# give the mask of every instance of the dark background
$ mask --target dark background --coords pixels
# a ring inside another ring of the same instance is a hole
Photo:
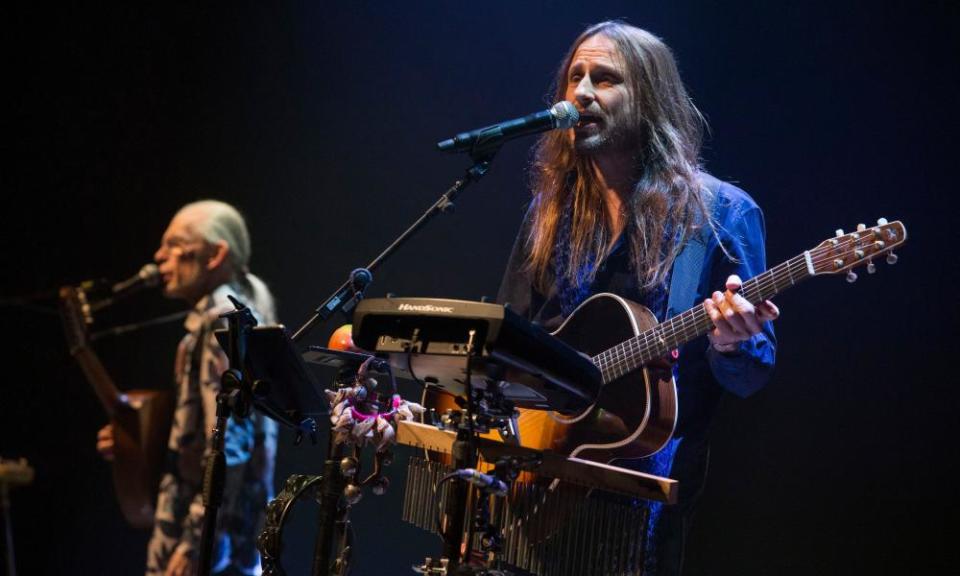
[[[849,286],[840,276],[819,278],[780,296],[778,369],[772,384],[751,399],[725,401],[714,427],[713,467],[689,543],[687,574],[939,574],[957,565],[957,433],[955,256],[956,195],[957,13],[952,2],[816,2],[334,2],[198,4],[169,2],[159,7],[82,5],[5,10],[2,139],[2,317],[4,378],[0,400],[0,456],[28,458],[38,473],[33,486],[13,492],[13,519],[21,574],[133,574],[141,571],[146,535],[125,527],[114,501],[108,468],[94,452],[95,434],[106,418],[65,348],[58,320],[44,300],[17,307],[9,299],[85,279],[126,277],[150,258],[169,219],[180,205],[203,196],[234,202],[248,217],[254,240],[253,269],[273,286],[284,322],[298,327],[353,267],[365,264],[429,206],[466,167],[466,159],[433,152],[433,143],[456,132],[545,108],[552,73],[571,40],[589,23],[620,16],[661,36],[674,49],[690,93],[713,127],[703,155],[708,170],[747,189],[766,211],[770,265],[812,247],[835,231],[882,217],[903,220],[911,234],[898,263]],[[376,272],[370,293],[474,299],[493,294],[528,197],[524,182],[530,139],[504,147],[488,177],[461,197],[455,214],[436,219]],[[381,501],[369,496],[354,510],[359,539],[355,574],[406,574],[407,566],[439,551],[439,541],[399,521],[404,468],[402,457],[392,468],[394,491]],[[125,388],[165,386],[180,328],[174,324],[97,344],[102,357]],[[307,574],[315,511],[306,503],[287,539],[291,573]],[[100,318],[102,325],[151,317],[180,307],[152,294],[138,296]],[[320,472],[322,452],[313,446],[294,447],[284,433],[277,475]],[[316,328],[308,340],[322,344],[339,321]]]

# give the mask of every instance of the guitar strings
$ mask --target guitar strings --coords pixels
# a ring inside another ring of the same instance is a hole
[[[677,337],[663,336],[665,329],[681,336],[689,335],[688,328],[693,327],[693,336],[696,337],[698,327],[705,318],[706,314],[701,305],[652,328],[638,336],[616,346],[596,357],[598,365],[603,369],[619,371],[615,376],[621,376],[656,356],[661,355],[677,344]],[[803,262],[788,261],[768,271],[764,276],[770,276],[769,272],[776,274],[777,269],[786,269],[789,275],[790,267],[802,266]],[[753,284],[760,284],[752,279],[744,283],[744,292],[750,292]],[[637,352],[648,352],[647,358],[637,358]],[[790,280],[791,286],[795,281],[790,273]],[[687,326],[690,317],[694,320]],[[672,346],[668,340],[675,340]],[[771,280],[776,286],[776,278]],[[679,322],[680,329],[675,328]],[[665,342],[667,349],[662,348]],[[606,359],[608,364],[603,365]]]
[[[644,363],[642,358],[637,358],[637,352],[647,352],[647,360],[665,353],[677,344],[678,339],[667,334],[665,339],[663,333],[668,331],[684,337],[691,335],[687,328],[693,328],[692,335],[696,337],[700,328],[709,329],[708,316],[701,305],[652,328],[637,336],[600,354],[595,358],[602,371],[613,369],[619,370],[618,376]],[[779,290],[780,281],[785,280],[784,288],[791,286],[798,281],[810,277],[806,270],[806,260],[800,255],[777,266],[745,282],[741,293],[750,300],[761,300],[764,293],[773,287],[773,295]],[[810,251],[816,269],[829,260],[833,260],[851,244],[859,244],[865,239],[848,237],[834,245],[817,247]],[[796,280],[791,273],[796,270],[804,273]],[[868,238],[876,238],[876,230],[870,229]],[[689,318],[692,318],[691,326],[687,326]],[[674,345],[670,346],[669,340],[674,340]],[[665,342],[668,346],[666,350],[662,347]],[[759,290],[757,296],[751,293]],[[871,258],[881,253],[871,254]],[[681,326],[677,329],[678,320]]]
[[[600,370],[605,382],[623,375],[656,357],[661,357],[680,344],[704,333],[711,327],[709,316],[702,304],[645,331],[638,335],[591,358]],[[759,302],[811,276],[804,253],[782,263],[744,282],[740,292],[748,301]],[[811,263],[816,273],[825,264],[850,255],[850,248],[862,249],[875,244],[879,229],[870,228],[856,236],[849,234],[834,244],[816,247],[809,251]],[[895,244],[870,255],[861,257],[859,262],[865,262],[893,248]],[[848,267],[843,265],[838,271]]]
[[[625,360],[630,360],[626,356],[626,352],[648,352],[647,360],[662,354],[679,343],[676,337],[664,336],[664,332],[673,332],[675,336],[687,337],[699,335],[700,329],[709,329],[709,316],[701,304],[687,313],[679,315],[649,330],[637,338],[627,342],[623,349],[615,351],[616,366],[622,368]],[[807,277],[801,273],[799,279],[795,279],[793,272],[805,272],[805,263],[801,255],[779,265],[759,276],[744,282],[742,291],[747,300],[760,301],[762,295],[772,287],[776,290],[777,286],[783,281],[785,287]],[[752,294],[757,290],[761,292],[757,295]],[[817,258],[821,260],[819,253]]]

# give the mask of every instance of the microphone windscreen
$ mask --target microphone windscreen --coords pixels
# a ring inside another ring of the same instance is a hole
[[[160,279],[160,274],[158,266],[154,263],[148,263],[141,268],[138,274],[143,281],[145,286],[150,287],[157,285]]]
[[[579,120],[579,114],[575,106],[571,103],[565,100],[556,103],[551,109],[551,113],[555,119],[556,128],[563,129],[570,128],[577,124]]]

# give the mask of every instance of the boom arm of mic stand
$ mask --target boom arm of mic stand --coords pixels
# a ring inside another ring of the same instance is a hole
[[[474,163],[466,172],[466,176],[458,180],[408,228],[371,262],[364,268],[354,270],[348,280],[332,295],[317,308],[311,318],[290,337],[293,342],[298,342],[319,322],[326,320],[337,311],[349,312],[363,294],[366,287],[372,279],[371,271],[375,269],[390,255],[440,211],[444,213],[451,211],[454,205],[453,200],[472,182],[476,182],[488,172],[493,159],[502,142],[498,142],[494,145],[472,150],[470,154]],[[366,272],[368,279],[359,290],[356,286],[358,271]]]
[[[298,342],[319,322],[327,319],[337,311],[348,312],[361,296],[372,278],[370,271],[375,269],[410,237],[439,212],[449,212],[453,207],[453,199],[470,183],[478,180],[488,171],[497,147],[473,154],[474,164],[468,169],[464,178],[459,179],[422,215],[369,264],[363,269],[355,269],[351,276],[338,290],[316,309],[312,317],[292,335],[291,341]],[[332,555],[331,536],[336,533],[335,527],[337,516],[334,512],[342,489],[343,479],[338,468],[339,458],[331,439],[324,467],[324,475],[321,483],[324,502],[322,508],[313,564],[314,575],[322,574],[329,568]],[[363,286],[355,285],[359,279]],[[365,274],[358,274],[362,270]],[[463,517],[461,512],[461,526]]]

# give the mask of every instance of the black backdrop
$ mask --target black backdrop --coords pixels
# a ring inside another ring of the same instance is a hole
[[[714,426],[713,468],[689,543],[688,574],[937,573],[956,564],[956,381],[949,363],[956,351],[955,258],[947,251],[957,236],[952,170],[957,82],[957,15],[950,2],[883,3],[815,2],[382,2],[297,2],[280,7],[259,3],[42,7],[5,11],[4,24],[2,292],[6,299],[93,277],[120,279],[149,259],[175,208],[198,197],[218,197],[238,205],[248,217],[254,239],[253,269],[272,284],[287,325],[299,325],[352,268],[367,263],[463,172],[466,159],[433,152],[433,143],[456,132],[544,108],[547,85],[566,46],[586,24],[617,16],[653,31],[673,46],[691,94],[713,128],[703,156],[708,170],[749,190],[767,213],[769,263],[777,263],[858,222],[902,218],[911,233],[898,264],[849,286],[841,277],[819,278],[780,297],[778,373],[770,386],[752,398],[725,402]],[[105,417],[65,349],[57,318],[43,302],[17,307],[5,299],[0,455],[28,458],[38,471],[34,486],[12,493],[18,562],[23,574],[128,574],[140,571],[146,535],[124,527],[111,492],[108,469],[94,453],[94,438]],[[456,213],[435,220],[376,273],[371,293],[478,299],[493,294],[528,196],[524,186],[529,140],[504,147],[490,175],[460,199]],[[399,522],[403,459],[391,469],[395,489],[381,501],[369,496],[356,508],[357,574],[403,574],[407,566],[438,551],[437,540]],[[166,385],[179,327],[172,325],[97,344],[102,356],[125,388]],[[287,549],[293,573],[308,573],[313,508],[297,513]],[[292,473],[319,472],[321,451],[309,446],[295,448],[283,434],[277,482]],[[155,294],[139,296],[101,318],[104,324],[148,317],[178,309]],[[323,344],[337,321],[313,331],[310,341]]]

